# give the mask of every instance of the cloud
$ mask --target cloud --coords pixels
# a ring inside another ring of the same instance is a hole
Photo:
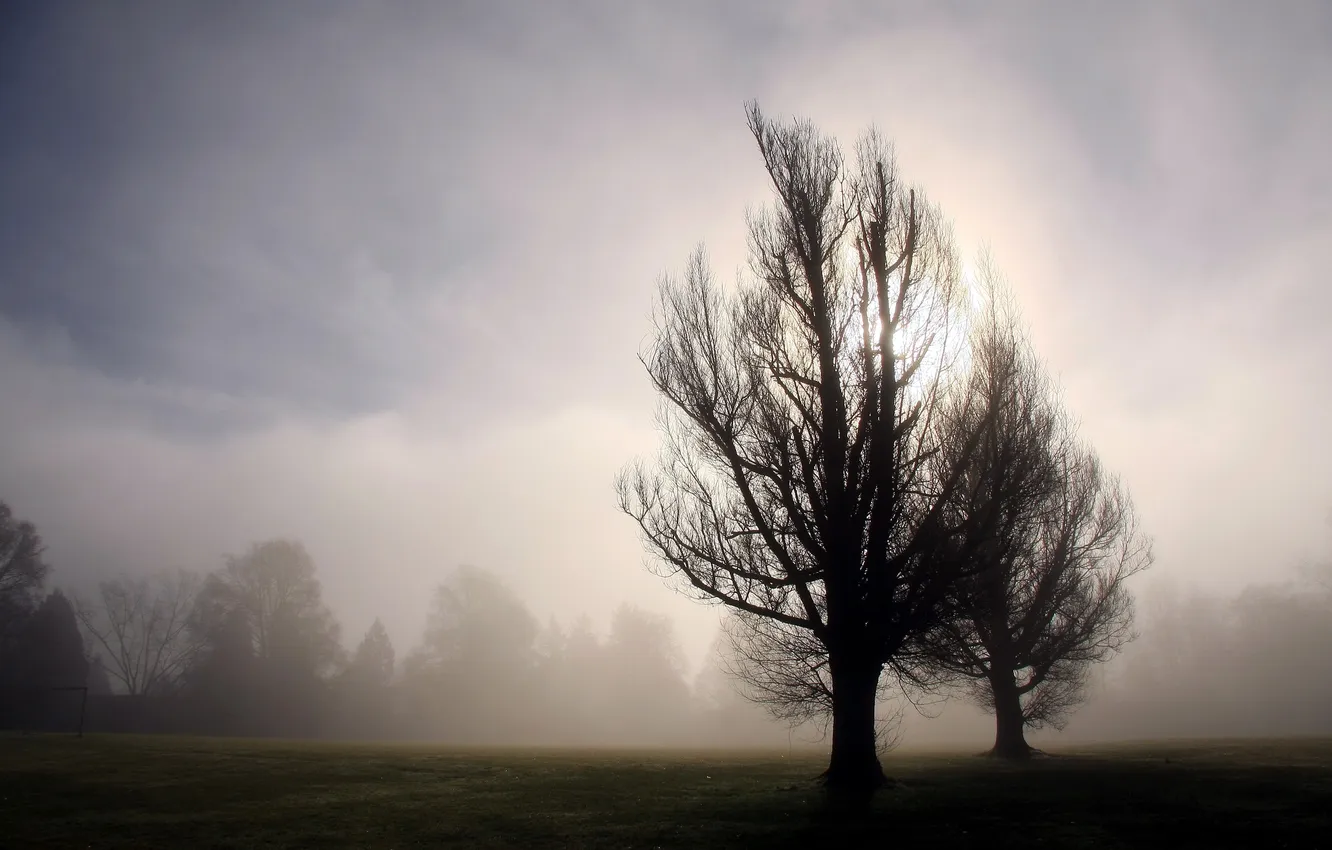
[[[1126,478],[1158,543],[1161,571],[1235,582],[1291,562],[1320,539],[1332,465],[1324,437],[1332,352],[1325,338],[1332,168],[1320,148],[1332,127],[1327,13],[1316,3],[1254,13],[1244,5],[1092,7],[850,2],[647,5],[458,3],[125,6],[112,11],[52,6],[6,20],[0,105],[16,127],[0,143],[0,496],[42,525],[63,580],[174,562],[205,567],[263,535],[305,537],[350,633],[377,613],[411,619],[431,582],[462,560],[503,570],[540,613],[603,609],[625,597],[705,627],[713,615],[674,597],[643,570],[630,523],[614,514],[611,476],[635,454],[652,448],[652,398],[634,356],[646,336],[654,283],[703,239],[723,280],[744,264],[744,210],[767,196],[740,107],[753,96],[774,114],[805,114],[847,141],[872,121],[895,141],[904,171],[946,209],[968,251],[987,243],[1022,299],[1035,338],[1107,464]]]

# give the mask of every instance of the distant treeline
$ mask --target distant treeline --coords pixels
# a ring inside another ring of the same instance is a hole
[[[817,741],[818,729],[788,730],[737,694],[719,652],[690,680],[668,619],[627,605],[614,611],[607,634],[596,633],[586,616],[568,624],[538,622],[521,598],[493,574],[474,568],[457,569],[435,590],[423,634],[403,659],[378,620],[347,651],[339,622],[324,604],[315,563],[299,543],[285,539],[259,543],[205,577],[179,571],[105,580],[86,597],[46,589],[49,569],[41,559],[40,537],[0,502],[0,728],[61,731],[77,729],[84,694],[59,688],[87,686],[86,731],[438,741],[465,744],[768,746]],[[1309,572],[1307,583],[1252,588],[1232,598],[1156,593],[1140,614],[1140,638],[1103,672],[1066,734],[1084,739],[1332,733],[1332,591],[1326,570]],[[904,742],[928,744],[984,740],[990,731],[972,712],[950,710],[935,722],[906,710]]]
[[[614,612],[607,635],[596,634],[585,617],[565,626],[553,620],[542,627],[520,599],[492,573],[460,568],[436,589],[421,642],[400,661],[382,623],[377,620],[349,653],[342,647],[340,624],[324,604],[314,562],[298,542],[274,539],[254,547],[204,578],[181,572],[104,581],[93,598],[72,598],[57,590],[30,606],[15,600],[0,658],[0,725],[13,729],[74,730],[83,694],[58,688],[84,684],[90,689],[83,724],[88,731],[504,743],[682,745],[787,743],[787,733],[738,696],[715,664],[689,682],[670,620],[625,604]]]
[[[1192,592],[1158,591],[1141,617],[1141,636],[1114,666],[1110,666],[1091,701],[1069,727],[1069,734],[1089,738],[1145,738],[1332,734],[1332,581],[1332,565],[1308,573],[1308,581],[1251,587],[1231,597]]]

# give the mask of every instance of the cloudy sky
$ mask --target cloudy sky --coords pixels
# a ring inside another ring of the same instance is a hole
[[[674,596],[646,571],[632,524],[615,511],[612,478],[621,465],[654,448],[653,399],[635,356],[645,339],[655,282],[703,241],[724,277],[743,264],[745,208],[766,201],[763,173],[744,124],[743,101],[755,97],[770,114],[807,116],[846,141],[873,122],[895,141],[902,170],[946,210],[967,254],[986,245],[1019,294],[1037,344],[1105,462],[1128,482],[1157,548],[1156,578],[1223,589],[1279,576],[1329,548],[1332,501],[1332,287],[1332,9],[1326,3],[594,2],[311,2],[279,3],[5,3],[0,22],[0,498],[42,528],[60,584],[76,587],[96,576],[172,565],[208,569],[256,539],[300,537],[318,560],[327,596],[353,639],[381,614],[401,647],[417,639],[429,588],[460,562],[492,568],[514,583],[539,615],[605,614],[622,599],[675,615],[695,657],[710,638],[715,614]]]

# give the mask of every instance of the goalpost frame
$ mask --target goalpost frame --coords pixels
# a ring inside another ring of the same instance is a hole
[[[80,706],[80,712],[77,733],[78,738],[83,738],[84,723],[88,691],[87,686],[56,686],[49,689],[52,691],[82,691]]]

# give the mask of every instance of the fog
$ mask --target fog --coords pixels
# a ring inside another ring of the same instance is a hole
[[[684,743],[785,742],[787,731],[730,699],[714,672],[719,610],[688,602],[647,570],[633,524],[617,511],[611,482],[620,467],[656,447],[653,395],[638,361],[658,276],[678,269],[701,240],[723,276],[744,264],[744,212],[767,199],[764,173],[744,124],[742,102],[755,97],[775,114],[802,114],[845,141],[873,122],[895,143],[902,170],[944,208],[968,257],[985,247],[1014,286],[1036,345],[1101,459],[1131,490],[1157,562],[1137,583],[1140,640],[1106,669],[1060,739],[1329,731],[1329,603],[1316,566],[1332,557],[1331,340],[1324,331],[1332,299],[1332,159],[1332,12],[1311,3],[1027,4],[804,2],[638,5],[570,3],[7,4],[0,19],[0,498],[42,532],[53,586],[86,600],[101,580],[178,568],[209,574],[256,543],[280,537],[304,544],[348,654],[379,617],[405,671],[428,669],[432,605],[465,565],[494,576],[532,617],[531,652],[563,659],[584,614],[599,673],[566,668],[539,692],[577,722],[540,728],[528,713],[502,724],[491,706],[468,709],[497,727],[414,725],[420,737],[589,743]],[[634,624],[654,635],[667,671],[638,691],[678,700],[576,703],[636,654]],[[993,733],[985,717],[953,702],[931,721],[907,712],[902,742],[986,741]]]
[[[1332,733],[1332,568],[1326,563],[1305,568],[1297,579],[1253,585],[1230,595],[1165,582],[1149,583],[1141,595],[1137,621],[1139,637],[1123,654],[1095,672],[1085,703],[1062,730],[1044,728],[1031,736],[1035,745],[1169,738],[1299,736]],[[904,714],[899,735],[903,747],[979,746],[993,739],[993,720],[959,699],[945,703],[935,700]]]

